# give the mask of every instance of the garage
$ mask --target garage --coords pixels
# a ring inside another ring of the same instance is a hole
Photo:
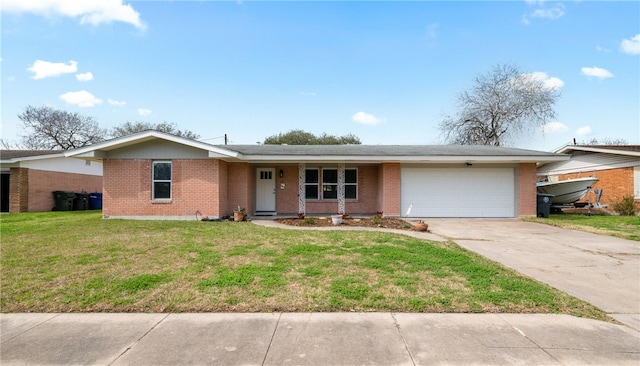
[[[458,168],[403,166],[401,170],[401,204],[402,216],[411,217],[514,217],[516,212],[515,205],[515,177],[514,168],[477,167],[473,166]]]

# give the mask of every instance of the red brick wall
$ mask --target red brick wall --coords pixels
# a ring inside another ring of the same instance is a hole
[[[299,167],[296,165],[292,166],[280,166],[276,167],[276,208],[279,214],[298,214],[299,203],[298,198],[299,188],[298,184],[299,180],[298,176],[299,172]],[[279,175],[280,170],[284,171],[281,179]],[[281,184],[285,185],[285,189],[281,189]]]
[[[97,192],[102,190],[102,176],[57,172],[23,168],[11,168],[10,175],[10,212],[38,212],[51,211],[55,205],[52,191]]]
[[[29,181],[29,169],[25,168],[10,168],[9,208],[9,212],[13,213],[24,212],[28,212],[28,203],[29,193],[28,189]]]
[[[379,170],[379,174],[378,205],[379,209],[375,211],[383,211],[384,216],[401,216],[401,210],[400,204],[401,196],[401,171],[399,163],[383,163]]]
[[[559,176],[559,180],[581,178],[594,175],[600,180],[592,187],[595,189],[602,189],[603,193],[600,202],[602,204],[607,204],[610,206],[607,210],[611,210],[611,206],[626,196],[634,196],[634,167],[621,168],[605,170],[601,170],[587,174],[583,173],[577,173],[567,174]],[[580,201],[586,201],[591,197],[591,202],[595,203],[596,198],[593,193],[589,193]],[[640,200],[636,200],[636,206],[640,208]]]
[[[220,180],[221,162],[213,159],[172,159],[172,187],[171,200],[152,200],[152,159],[105,159],[103,163],[104,180],[103,189],[103,215],[108,216],[191,216],[195,217],[197,210],[204,216],[217,216],[222,214],[220,205],[221,201]]]
[[[232,214],[234,209],[238,207],[245,208],[247,213],[251,214],[254,210],[255,204],[255,169],[248,163],[228,163],[227,180],[227,203],[222,214]]]
[[[518,185],[516,193],[518,200],[517,214],[519,217],[532,216],[536,216],[537,212],[536,169],[536,163],[520,163],[517,172]]]

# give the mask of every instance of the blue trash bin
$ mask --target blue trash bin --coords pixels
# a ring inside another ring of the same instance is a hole
[[[100,192],[94,192],[89,194],[89,203],[90,209],[99,210],[103,209],[102,208],[102,193]]]

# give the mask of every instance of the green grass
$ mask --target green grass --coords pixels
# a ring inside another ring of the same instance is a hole
[[[563,313],[607,320],[606,314],[586,303],[463,249],[452,242],[440,243],[426,241],[398,234],[366,231],[306,231],[266,228],[246,222],[150,221],[102,220],[99,212],[83,211],[1,215],[0,220],[1,248],[0,269],[2,274],[0,305],[2,312],[224,312],[324,311],[477,312]]]
[[[552,214],[547,218],[527,218],[526,221],[533,221],[548,224],[555,226],[617,237],[630,240],[640,241],[640,216],[617,216],[597,214],[588,215],[584,214],[576,214],[562,213],[560,214]]]

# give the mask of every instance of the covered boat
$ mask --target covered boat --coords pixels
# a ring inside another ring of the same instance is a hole
[[[568,180],[552,182],[537,182],[537,192],[540,193],[553,195],[552,204],[559,205],[564,205],[576,202],[583,198],[591,187],[598,182],[598,178],[594,177],[587,177],[583,178],[569,179]]]

